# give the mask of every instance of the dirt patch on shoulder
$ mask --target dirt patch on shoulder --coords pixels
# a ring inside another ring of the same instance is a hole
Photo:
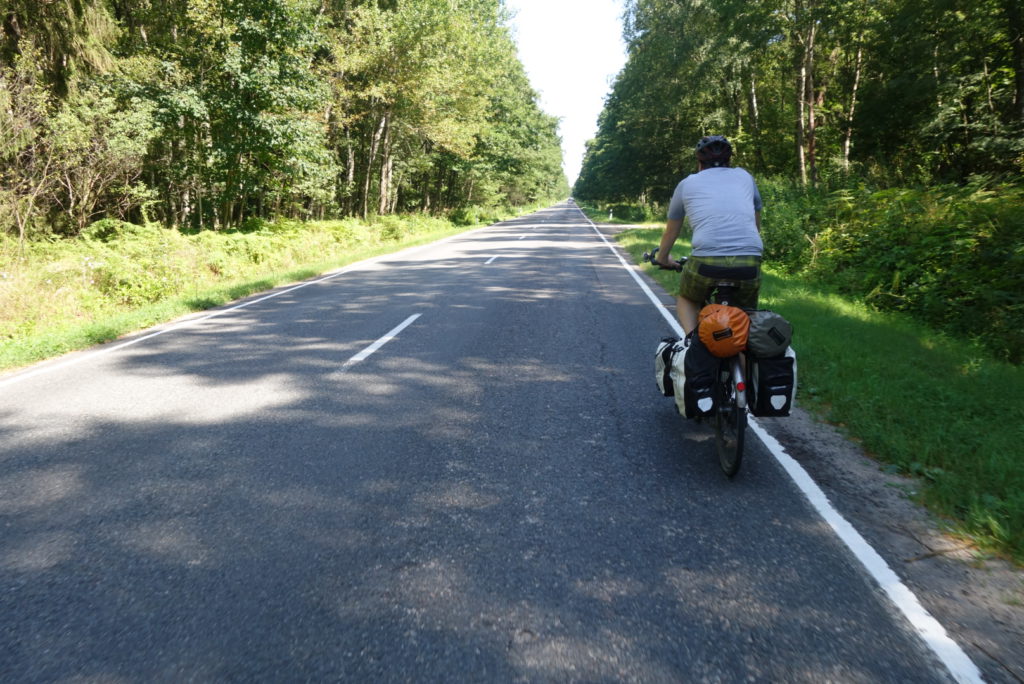
[[[760,419],[761,424],[800,462],[847,520],[852,523],[982,670],[985,681],[1024,683],[1024,570],[1000,559],[986,557],[966,542],[944,533],[942,523],[910,499],[920,485],[917,481],[887,472],[835,428],[820,422],[798,408],[791,417],[782,419]]]

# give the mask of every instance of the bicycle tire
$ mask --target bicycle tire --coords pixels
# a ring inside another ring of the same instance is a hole
[[[746,410],[737,406],[734,391],[729,381],[722,382],[720,378],[717,384],[719,395],[718,405],[714,419],[716,449],[721,469],[727,477],[732,478],[738,473],[742,462],[747,422]]]

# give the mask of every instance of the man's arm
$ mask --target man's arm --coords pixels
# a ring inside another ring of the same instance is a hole
[[[761,231],[761,214],[760,210],[755,211],[755,222],[758,233],[762,232]]]
[[[668,219],[660,242],[657,259],[662,266],[673,267],[676,263],[670,259],[670,252],[679,236],[682,224],[682,219]]]

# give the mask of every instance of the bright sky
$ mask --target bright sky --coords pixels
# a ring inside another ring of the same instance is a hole
[[[622,39],[622,0],[505,0],[505,4],[514,14],[512,22],[520,56],[533,86],[541,95],[541,106],[544,111],[561,119],[560,129],[565,169],[570,185],[575,181],[581,166],[587,140],[595,137],[597,121],[612,81],[625,63],[625,48]]]

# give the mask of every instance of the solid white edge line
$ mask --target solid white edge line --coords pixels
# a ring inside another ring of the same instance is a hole
[[[52,363],[40,362],[44,365],[12,375],[4,379],[0,379],[0,389],[33,377],[76,365],[85,361],[116,352],[164,334],[194,326],[202,322],[300,289],[332,279],[371,264],[402,254],[410,254],[500,225],[503,221],[467,231],[458,233],[436,241],[369,258],[329,272],[325,275],[249,301],[176,323],[129,341],[91,352],[83,350],[78,355],[66,360]]]
[[[578,207],[574,207],[579,211],[591,226],[597,235],[605,244],[620,263],[632,277],[645,293],[679,337],[683,337],[684,333],[677,319],[672,315],[635,270],[629,265],[601,232],[597,228],[595,224]]]
[[[809,502],[879,585],[890,600],[905,617],[931,651],[938,657],[957,682],[976,683],[984,681],[976,665],[948,634],[945,629],[927,610],[884,560],[852,525],[840,515],[820,488],[801,465],[787,453],[780,443],[763,428],[752,415],[748,422],[761,441],[798,487]],[[684,334],[677,320],[671,316],[653,292],[582,210],[576,207],[587,222],[656,306],[679,337]]]
[[[366,359],[394,338],[421,316],[421,314],[414,314],[373,343],[360,352],[355,355],[343,364],[343,368],[348,368]]]
[[[916,596],[900,579],[886,562],[864,538],[832,505],[825,494],[800,464],[788,454],[778,441],[767,432],[754,418],[750,416],[749,425],[823,518],[873,577],[892,602],[897,606],[928,646],[944,664],[957,682],[983,682],[980,672],[973,662],[933,616],[924,607]]]

